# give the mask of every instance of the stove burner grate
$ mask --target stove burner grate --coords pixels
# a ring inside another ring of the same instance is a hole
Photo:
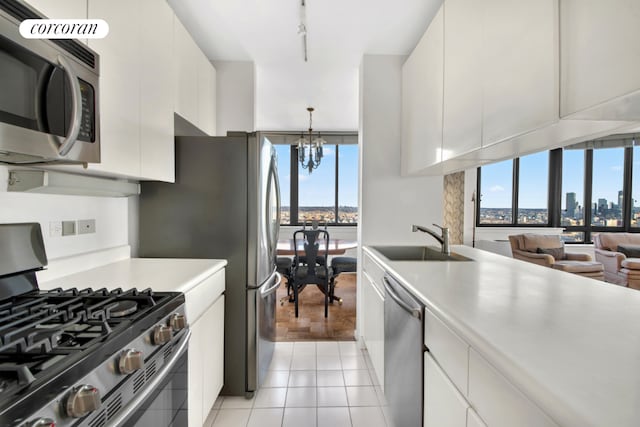
[[[110,318],[119,318],[127,316],[136,312],[137,311],[138,303],[132,300],[118,300],[114,305],[107,307],[107,310],[110,314]]]

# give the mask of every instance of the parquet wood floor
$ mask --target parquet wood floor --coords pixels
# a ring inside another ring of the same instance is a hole
[[[289,303],[286,297],[286,279],[283,280],[277,292],[276,325],[276,341],[333,340],[339,341],[354,340],[356,316],[356,275],[350,273],[337,276],[335,294],[343,299],[342,306],[336,302],[329,305],[329,313],[327,318],[324,317],[324,297],[321,291],[314,285],[306,286],[299,296],[299,317],[295,318],[294,303]],[[278,302],[285,297],[283,306]]]

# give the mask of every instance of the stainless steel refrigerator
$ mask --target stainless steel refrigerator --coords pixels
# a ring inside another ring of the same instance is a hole
[[[251,395],[263,381],[273,354],[275,338],[275,295],[280,276],[274,271],[279,227],[280,201],[275,148],[259,134],[234,132],[225,137],[176,137],[176,180],[175,184],[152,182],[141,183],[139,226],[139,253],[141,257],[198,258],[227,259],[225,302],[225,365],[223,395]]]

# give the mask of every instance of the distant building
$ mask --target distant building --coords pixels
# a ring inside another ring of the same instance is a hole
[[[599,214],[603,214],[607,211],[608,203],[607,199],[601,198],[599,198],[597,204],[597,211]]]
[[[618,191],[618,204],[617,208],[622,211],[623,207],[623,191]]]
[[[571,218],[575,218],[576,216],[577,201],[576,200],[576,193],[574,192],[568,192],[570,193],[566,193],[566,205],[567,217]]]

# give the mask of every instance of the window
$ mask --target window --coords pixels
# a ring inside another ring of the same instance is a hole
[[[632,181],[630,205],[631,211],[630,225],[635,228],[640,226],[640,209],[637,205],[640,200],[640,147],[634,145],[633,150]]]
[[[513,161],[509,160],[482,167],[480,194],[479,224],[511,224],[513,221],[512,198],[512,189]]]
[[[605,148],[593,150],[593,166],[592,193],[591,198],[592,202],[591,221],[591,226],[610,227],[623,227],[623,212],[624,152],[624,148],[619,147],[617,148]]]
[[[481,196],[477,225],[482,226],[501,224],[513,226],[547,226],[564,228],[563,238],[564,242],[590,242],[594,234],[605,231],[640,232],[640,209],[637,205],[640,198],[640,145],[636,147],[637,134],[608,136],[603,139],[579,143],[572,146],[485,166],[478,168],[478,191]],[[511,209],[518,214],[514,221],[510,221],[507,208],[508,196],[498,203],[496,194],[507,188],[515,188],[512,198],[518,201]]]
[[[549,152],[542,152],[520,158],[518,162],[518,212],[517,223],[523,225],[545,225],[549,224],[548,199],[549,153]]]
[[[312,220],[317,220],[323,223],[336,223],[336,208],[335,204],[336,188],[336,154],[337,146],[325,144],[323,148],[323,157],[319,167],[310,173],[305,169],[299,168],[297,173],[298,177],[298,223],[310,222]],[[293,151],[297,154],[297,150],[293,147]]]
[[[549,225],[548,194],[549,152],[542,152],[520,158],[483,166],[479,175],[479,185],[480,203],[478,225]],[[514,199],[518,203],[513,203]]]
[[[582,149],[578,150],[564,150],[562,157],[562,181],[561,214],[561,226],[568,227],[575,227],[584,226],[584,216],[585,208],[584,196],[585,174],[585,150]],[[584,241],[584,232],[575,230],[571,231],[568,230],[563,233],[563,240],[567,242],[580,242]]]
[[[277,164],[281,201],[281,215],[280,224],[291,224],[290,192],[291,190],[291,170],[290,147],[285,145],[274,145],[277,155]]]
[[[281,190],[281,225],[297,225],[314,220],[333,225],[356,225],[358,221],[358,148],[356,135],[349,134],[345,136],[323,135],[327,142],[323,148],[323,156],[320,166],[310,173],[299,165],[297,147],[292,143],[298,139],[297,135],[274,136],[268,135],[268,139],[275,145],[278,156],[278,172]],[[329,143],[346,140],[350,143]]]
[[[340,184],[338,195],[338,223],[345,224],[356,224],[358,221],[358,145],[339,145],[338,170],[338,180]]]

